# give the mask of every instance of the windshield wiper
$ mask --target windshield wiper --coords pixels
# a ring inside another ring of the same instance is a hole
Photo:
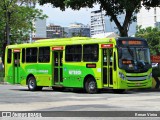
[[[129,53],[133,59],[134,61],[134,55],[132,51],[128,45],[127,48],[127,49]]]

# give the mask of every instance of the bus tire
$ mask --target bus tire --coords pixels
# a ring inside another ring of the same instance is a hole
[[[97,91],[97,85],[95,79],[93,77],[89,77],[89,79],[88,77],[85,83],[85,89],[87,93],[93,94],[97,93],[98,89]]]
[[[31,91],[35,91],[39,88],[37,86],[35,77],[31,76],[28,78],[28,89]]]

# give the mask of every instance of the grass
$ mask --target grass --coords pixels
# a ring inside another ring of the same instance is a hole
[[[155,77],[160,77],[160,68],[158,67],[154,67],[152,70],[152,76]]]

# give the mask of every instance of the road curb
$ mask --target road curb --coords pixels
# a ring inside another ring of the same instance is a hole
[[[4,85],[8,85],[10,83],[6,82],[0,82],[0,84]]]

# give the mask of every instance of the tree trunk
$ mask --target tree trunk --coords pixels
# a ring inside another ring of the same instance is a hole
[[[3,51],[2,56],[2,61],[4,65],[5,63],[5,50],[6,46],[10,44],[10,28],[9,24],[11,13],[7,11],[6,11],[5,15],[6,19],[6,24],[5,28],[4,32],[5,30],[4,34],[4,38],[2,50]]]
[[[118,20],[116,16],[112,16],[112,18],[116,25],[120,33],[120,36],[123,37],[127,37],[128,35],[128,33],[127,26],[125,25],[122,26]],[[127,20],[125,24],[128,24],[130,23],[127,23]]]
[[[7,42],[3,42],[2,51],[2,61],[4,65],[5,63],[5,49],[7,45]]]
[[[120,33],[120,36],[123,37],[128,37],[128,32],[129,28],[128,30],[130,23],[130,22],[132,15],[133,11],[126,11],[126,14],[125,19],[123,23],[123,25],[121,25],[117,18],[118,17],[112,14],[110,14],[118,29]]]
[[[123,27],[120,29],[119,30],[121,38],[122,37],[128,37],[128,32],[127,28]]]

